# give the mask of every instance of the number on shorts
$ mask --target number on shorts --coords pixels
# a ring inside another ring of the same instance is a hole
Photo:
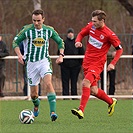
[[[30,84],[32,84],[32,79],[30,78],[28,78]]]

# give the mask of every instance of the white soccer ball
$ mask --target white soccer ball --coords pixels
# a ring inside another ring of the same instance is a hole
[[[19,119],[21,123],[26,124],[30,124],[34,122],[34,115],[32,111],[28,109],[24,109],[26,110],[22,110],[19,115]]]

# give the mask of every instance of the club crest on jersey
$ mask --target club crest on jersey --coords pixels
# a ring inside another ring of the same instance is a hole
[[[32,42],[33,45],[37,47],[41,47],[45,44],[45,40],[42,38],[35,38]]]
[[[100,35],[100,39],[104,39],[104,36],[102,35]]]

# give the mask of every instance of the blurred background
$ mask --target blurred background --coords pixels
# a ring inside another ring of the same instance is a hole
[[[45,13],[45,24],[53,27],[60,35],[64,39],[65,39],[68,27],[72,27],[75,31],[75,35],[91,20],[91,11],[98,9],[104,10],[107,14],[106,25],[110,28],[117,34],[121,41],[122,45],[124,49],[123,55],[132,55],[133,35],[133,0],[74,0],[0,0],[0,35],[2,35],[3,39],[6,43],[8,47],[10,52],[10,56],[16,56],[12,48],[12,42],[14,37],[24,25],[32,23],[31,19],[31,15],[33,10],[39,7],[43,9]],[[24,85],[23,76],[23,72],[22,65],[18,63],[17,59],[6,59],[6,83],[4,89],[4,95],[23,95],[23,83]],[[116,90],[115,94],[120,95],[131,95],[133,91],[133,73],[132,58],[123,58],[116,64]],[[58,96],[61,95],[62,87],[61,88],[60,67],[55,63],[55,59],[52,59],[53,63],[53,84]],[[57,55],[57,45],[50,39],[50,55]],[[79,77],[78,86],[78,94],[81,95],[81,84],[83,77],[82,70]],[[42,95],[46,95],[45,89],[45,85],[41,81],[42,89]],[[86,37],[83,41],[84,46],[86,43]]]

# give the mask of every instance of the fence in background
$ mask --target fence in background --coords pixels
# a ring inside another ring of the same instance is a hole
[[[6,62],[6,81],[4,91],[5,95],[23,95],[23,72],[22,65],[18,63],[17,59],[16,58],[14,59],[7,59]],[[130,58],[121,58],[117,64],[116,67],[116,94],[119,95],[132,95],[133,85],[133,72],[132,61],[132,57]],[[57,93],[57,95],[61,95],[62,90],[60,74],[60,66],[55,63],[55,59],[52,59],[53,63],[53,85]],[[124,51],[123,55],[131,55],[131,46],[133,43],[133,35],[131,34],[120,34],[118,35],[122,43],[123,49],[124,47]],[[2,35],[4,40],[9,48],[10,54],[11,56],[15,55],[14,50],[13,52],[12,46],[11,44],[13,39],[13,35],[9,34],[5,35]],[[81,87],[83,76],[82,69],[79,76],[78,85],[78,93],[80,96],[81,92]],[[51,50],[50,55],[56,55],[57,51],[55,51],[56,48],[57,50],[57,46],[52,40],[51,42],[50,49],[55,49],[54,50],[54,51]],[[45,85],[41,81],[42,89],[42,95],[46,95]],[[65,37],[65,35],[61,35],[63,36],[64,39]],[[85,43],[86,39],[82,42]],[[107,81],[107,87],[108,85],[108,79]],[[108,89],[107,90],[108,92]]]
[[[123,72],[125,73],[125,76],[121,76],[122,72],[120,72],[121,74],[116,76],[119,77],[124,78],[124,79],[120,81],[120,78],[117,78],[119,82],[117,83],[116,81],[116,94],[119,95],[132,95],[133,83],[133,71],[128,70],[129,73],[127,73],[126,69],[124,70],[123,68]],[[60,71],[58,67],[58,71],[56,68],[56,72],[54,71],[55,74],[53,74],[53,84],[56,91],[57,95],[61,95],[62,90],[61,83]],[[5,89],[5,91],[10,91],[8,90],[12,91],[10,93],[15,92],[19,94],[22,93],[23,86],[23,82],[22,82],[17,79],[19,79],[18,77],[18,73],[16,73],[16,82],[12,82],[12,84],[15,84],[16,90],[10,90],[12,89],[7,90]],[[81,90],[83,75],[82,70],[80,73],[78,84],[78,94],[81,95]],[[104,85],[105,83],[104,87],[105,86],[104,90],[107,94],[108,92],[108,82],[107,82],[108,80],[106,76],[106,72],[105,74],[105,76],[104,80],[105,78]],[[130,59],[130,61],[133,57],[133,55],[122,55],[120,60],[123,59]],[[7,59],[8,60],[17,60],[17,56],[9,56],[5,57],[5,58],[8,63]],[[63,58],[73,58],[77,59],[79,58],[83,58],[83,56],[66,56]],[[41,83],[42,89],[42,93],[46,95],[45,85],[43,84],[43,80]],[[54,61],[58,56],[51,56],[51,57]],[[8,87],[10,84],[7,84],[6,83],[7,87],[4,88],[8,88]],[[106,71],[106,64],[104,70]],[[19,65],[16,65],[16,69],[18,66]],[[15,63],[18,64],[18,62]],[[11,94],[7,94],[9,95]]]

